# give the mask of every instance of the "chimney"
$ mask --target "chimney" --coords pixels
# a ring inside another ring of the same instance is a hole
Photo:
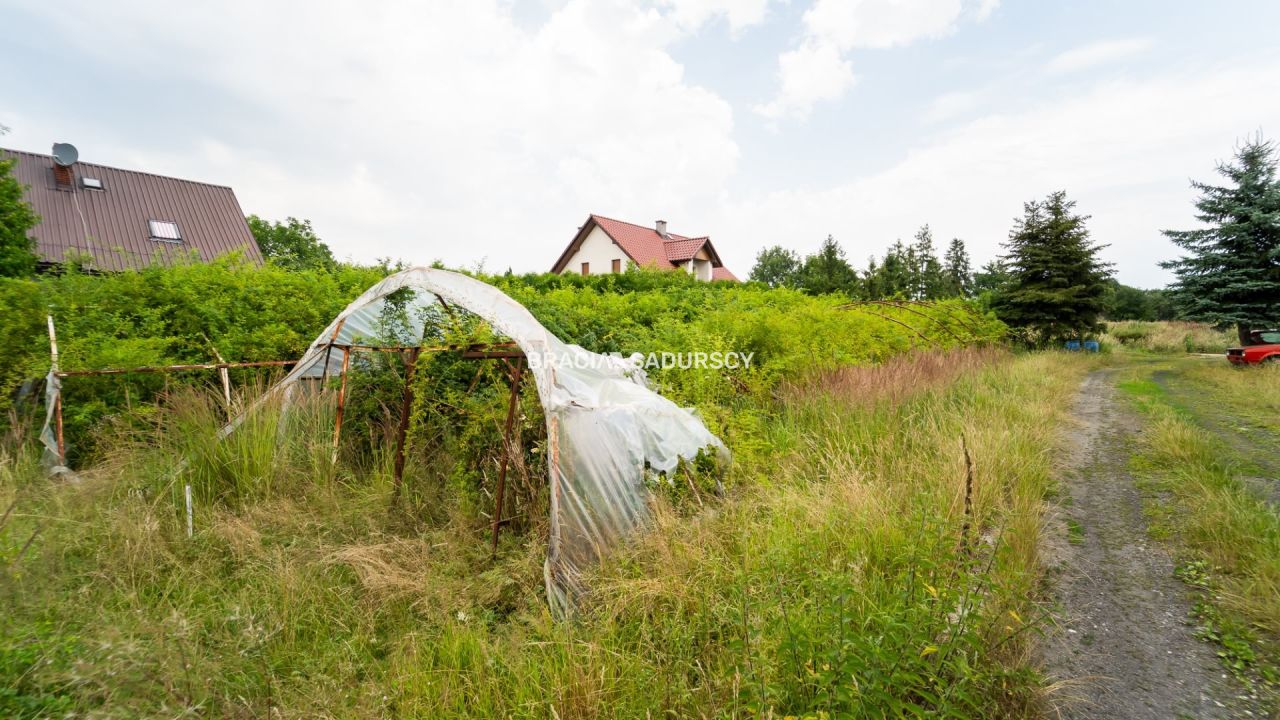
[[[655,223],[655,230],[664,240],[668,238],[667,228],[667,224],[665,220],[657,220]]]
[[[53,172],[56,185],[60,187],[70,187],[73,182],[73,176],[70,166],[61,165],[55,162]]]
[[[58,187],[70,188],[74,183],[72,167],[78,159],[78,152],[74,146],[68,143],[53,143],[52,154],[54,163],[53,172],[55,182]]]

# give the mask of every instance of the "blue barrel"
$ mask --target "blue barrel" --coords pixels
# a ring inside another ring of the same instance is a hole
[[[1084,341],[1084,350],[1091,352],[1098,352],[1100,348],[1099,342],[1095,340]]]
[[[1070,340],[1065,343],[1065,348],[1070,351],[1078,351],[1081,349],[1081,345],[1080,341],[1076,340]]]

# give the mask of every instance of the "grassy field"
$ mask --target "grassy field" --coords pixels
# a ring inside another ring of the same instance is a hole
[[[1280,371],[1275,368],[1234,368],[1221,359],[1181,358],[1130,359],[1121,385],[1143,412],[1146,425],[1134,466],[1147,485],[1153,533],[1168,540],[1182,559],[1178,574],[1196,593],[1200,636],[1218,645],[1218,653],[1228,669],[1269,697],[1273,707],[1278,709],[1276,692],[1280,674],[1280,490]]]
[[[1161,322],[1119,321],[1108,323],[1106,332],[1102,339],[1114,347],[1158,353],[1223,353],[1225,349],[1240,344],[1235,331],[1218,329],[1203,323],[1179,321]]]
[[[720,501],[677,495],[658,498],[656,528],[610,558],[590,580],[591,596],[571,622],[553,621],[542,598],[542,526],[507,536],[496,558],[489,558],[482,520],[442,494],[416,505],[393,508],[384,457],[361,469],[327,468],[324,422],[302,422],[278,450],[271,418],[217,461],[240,470],[245,488],[236,501],[198,507],[195,538],[187,539],[171,486],[155,481],[178,448],[197,448],[217,422],[216,401],[196,395],[176,396],[159,412],[164,438],[131,432],[78,485],[49,484],[14,437],[0,463],[0,507],[13,507],[0,532],[0,716],[214,717],[831,717],[1035,715],[1042,690],[1028,650],[1044,614],[1038,546],[1044,499],[1054,492],[1051,465],[1056,429],[1090,360],[1056,353],[1016,356],[991,348],[915,355],[872,366],[831,369],[785,385],[759,410],[766,442],[734,467],[730,494]]]

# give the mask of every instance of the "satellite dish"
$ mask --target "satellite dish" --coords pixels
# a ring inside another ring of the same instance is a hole
[[[62,167],[68,167],[74,164],[78,159],[78,151],[71,143],[55,143],[52,148],[53,158],[56,164]]]

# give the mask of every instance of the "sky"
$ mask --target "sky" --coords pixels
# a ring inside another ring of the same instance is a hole
[[[1065,189],[1124,284],[1160,288],[1171,278],[1157,263],[1179,254],[1159,231],[1195,227],[1192,180],[1213,181],[1215,165],[1254,134],[1280,136],[1280,2],[949,0],[519,0],[162,3],[137,0],[0,0],[0,124],[9,128],[0,146],[46,153],[54,141],[75,143],[83,161],[233,186],[244,211],[271,219],[308,218],[338,257],[367,262],[382,257],[499,272],[547,271],[591,212],[647,225],[664,218],[676,234],[711,237],[726,266],[745,278],[759,249],[779,243],[804,255],[832,234],[857,268],[927,222],[939,246],[961,237],[978,265],[997,256],[1023,203]]]

